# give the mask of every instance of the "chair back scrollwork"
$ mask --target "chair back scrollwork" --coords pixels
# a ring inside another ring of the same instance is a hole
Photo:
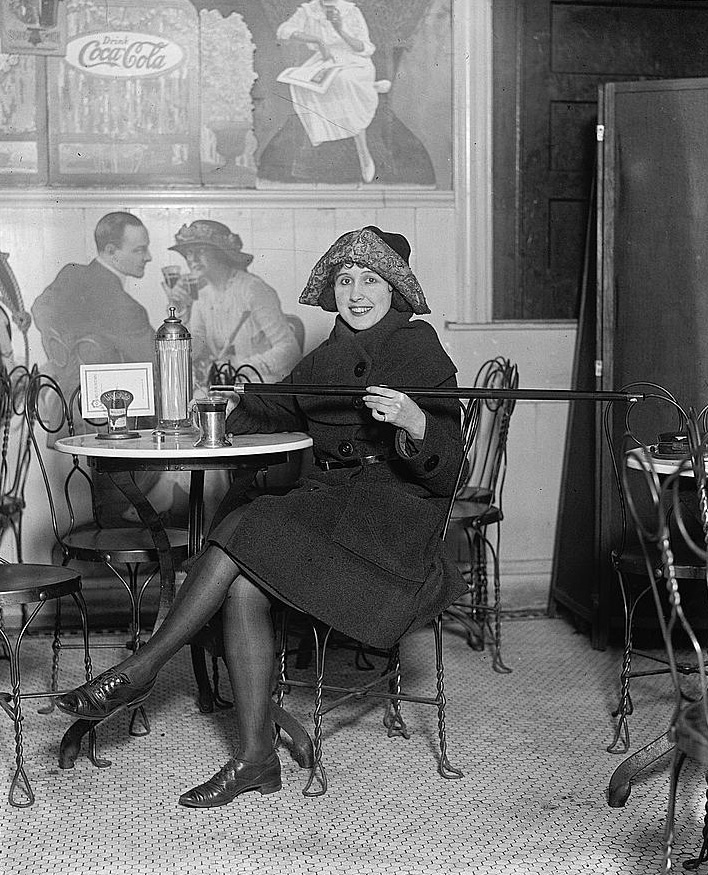
[[[71,455],[71,467],[63,480],[62,491],[67,517],[66,523],[61,519],[51,478],[37,434],[43,432],[47,435],[45,443],[51,445],[58,435],[74,436],[76,432],[75,424],[80,411],[80,387],[76,387],[67,400],[57,380],[50,376],[37,372],[29,380],[25,415],[31,430],[31,440],[42,476],[49,505],[52,527],[57,544],[66,554],[65,539],[83,522],[82,501],[89,497],[92,518],[95,525],[100,528],[96,505],[94,486],[90,473],[82,466],[79,456]]]
[[[259,371],[253,366],[247,363],[236,367],[229,361],[223,362],[215,362],[211,365],[208,373],[207,382],[207,386],[227,386],[234,385],[238,383],[265,382]]]
[[[503,398],[479,399],[475,430],[469,452],[469,468],[467,480],[458,492],[458,499],[492,503],[496,500],[500,501],[506,469],[506,447],[510,420],[515,407],[515,399]],[[516,389],[518,385],[518,367],[505,358],[497,357],[484,363],[480,369],[475,380],[475,386],[490,389]]]
[[[647,576],[655,604],[658,624],[668,660],[676,698],[674,720],[685,703],[695,701],[695,693],[687,691],[686,682],[687,673],[678,667],[686,662],[677,656],[678,641],[687,642],[694,655],[699,690],[706,690],[708,681],[703,650],[690,620],[685,611],[676,570],[676,539],[680,538],[700,563],[705,565],[708,554],[708,505],[706,497],[705,442],[699,436],[696,419],[689,418],[687,422],[690,444],[689,453],[677,462],[672,473],[660,476],[648,446],[636,446],[632,435],[627,435],[622,445],[628,463],[622,469],[623,487],[629,515],[645,557]],[[685,520],[685,507],[680,491],[688,474],[693,478],[701,511],[703,543],[696,540]],[[658,577],[654,571],[656,551],[661,555],[662,575]],[[708,728],[708,703],[703,695],[705,724]],[[684,633],[678,639],[676,632]],[[690,689],[695,690],[695,680]],[[672,520],[676,523],[672,531]]]
[[[22,563],[22,520],[25,507],[25,490],[31,459],[31,430],[25,418],[27,391],[32,372],[25,365],[17,365],[9,371],[3,371],[0,375],[0,532],[11,530],[15,540],[17,561]]]

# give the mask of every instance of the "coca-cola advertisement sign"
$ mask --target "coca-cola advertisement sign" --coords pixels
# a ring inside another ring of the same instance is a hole
[[[184,52],[180,45],[164,37],[151,34],[119,31],[85,34],[71,40],[67,45],[66,61],[77,69],[92,75],[107,77],[130,78],[162,75],[181,64],[184,59]]]

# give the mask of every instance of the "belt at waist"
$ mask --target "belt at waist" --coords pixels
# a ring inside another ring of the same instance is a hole
[[[370,455],[368,456],[352,458],[345,461],[333,460],[332,461],[315,459],[315,464],[323,470],[326,471],[334,469],[351,468],[376,464],[389,461],[392,457],[385,455]]]

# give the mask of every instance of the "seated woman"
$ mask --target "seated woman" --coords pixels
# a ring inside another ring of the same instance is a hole
[[[419,402],[388,386],[406,384],[454,388],[456,369],[429,324],[410,316],[429,312],[423,292],[408,264],[410,248],[405,237],[370,226],[342,235],[315,265],[300,301],[338,313],[332,334],[294,369],[285,384],[360,384],[363,396],[244,396],[227,420],[231,433],[307,430],[312,435],[317,466],[313,474],[284,495],[263,495],[246,504],[235,500],[208,534],[207,545],[190,569],[165,620],[145,646],[117,666],[57,700],[60,708],[76,716],[97,720],[144,702],[154,685],[157,671],[222,608],[225,656],[235,699],[239,744],[234,756],[209,780],[180,796],[181,805],[203,808],[226,804],[245,791],[275,792],[281,788],[280,762],[274,750],[270,711],[275,645],[270,608],[275,599],[311,614],[356,639],[380,647],[390,647],[405,633],[422,626],[467,590],[440,538],[448,496],[453,488],[461,454],[460,415],[457,399],[423,398]]]

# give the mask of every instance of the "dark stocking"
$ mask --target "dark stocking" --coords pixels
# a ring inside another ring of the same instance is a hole
[[[270,601],[267,595],[247,578],[241,574],[231,585],[223,609],[225,659],[228,669],[234,697],[239,739],[237,758],[251,762],[259,762],[267,758],[273,751],[270,709],[271,701],[271,685],[275,646],[273,625],[270,612]]]
[[[119,671],[124,672],[135,684],[142,684],[150,680],[179,649],[193,638],[224,602],[230,586],[239,573],[238,567],[228,555],[218,547],[210,545],[195,563],[179,589],[172,605],[163,622],[144,646],[117,667]]]

